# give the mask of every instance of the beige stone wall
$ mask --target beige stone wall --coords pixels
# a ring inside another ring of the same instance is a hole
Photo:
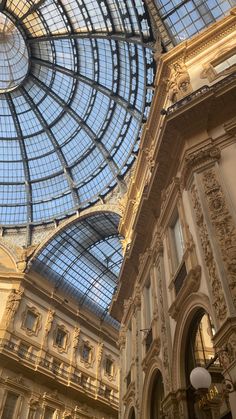
[[[50,289],[49,283],[35,274],[9,273],[0,279],[1,314],[2,318],[0,333],[0,378],[1,382],[0,411],[3,411],[5,401],[8,393],[12,392],[18,396],[16,417],[22,418],[44,418],[44,406],[55,408],[55,418],[91,418],[108,419],[117,417],[119,393],[118,387],[119,379],[119,353],[116,345],[118,333],[114,328],[105,322],[101,323],[97,317],[85,310],[79,310],[75,300],[67,303],[63,296]],[[34,326],[27,327],[27,312],[35,316]],[[28,416],[31,398],[36,405],[35,416]],[[64,333],[63,344],[57,344],[58,329]],[[88,357],[84,356],[85,347],[90,349]],[[110,372],[107,369],[107,358],[111,364]],[[65,417],[66,412],[72,414]]]
[[[236,171],[236,151],[235,146],[236,122],[234,65],[218,73],[217,65],[235,55],[235,13],[229,16],[192,39],[177,47],[162,58],[156,78],[157,89],[150,117],[141,140],[141,149],[127,199],[127,208],[120,225],[126,247],[125,258],[118,291],[113,301],[112,312],[121,322],[120,340],[121,362],[121,418],[128,418],[130,410],[134,407],[137,419],[150,419],[151,392],[155,374],[158,370],[163,374],[164,396],[159,418],[188,419],[186,388],[188,384],[186,374],[187,338],[192,320],[199,310],[203,310],[210,315],[216,332],[213,343],[220,358],[222,375],[235,382],[236,366],[235,334],[236,316],[236,189],[235,185]],[[231,407],[232,415],[236,417],[236,406],[233,394],[229,396],[230,404],[225,397],[214,396],[211,406],[215,418],[221,418]],[[181,226],[183,251],[178,264],[173,230],[178,217]],[[218,393],[222,395],[222,382],[217,387]],[[197,415],[205,417],[200,410]]]
[[[0,418],[3,411],[5,401],[8,392],[12,392],[18,395],[17,405],[16,406],[15,417],[23,419],[29,418],[40,419],[44,417],[45,408],[50,407],[55,411],[54,416],[55,419],[69,418],[84,419],[90,419],[94,418],[101,419],[112,419],[116,416],[105,412],[100,408],[87,403],[82,397],[77,397],[74,395],[58,390],[57,386],[49,388],[47,385],[43,385],[38,382],[37,378],[31,379],[23,375],[14,373],[11,369],[2,369],[0,380],[1,384],[0,395]],[[34,414],[34,416],[29,415]]]

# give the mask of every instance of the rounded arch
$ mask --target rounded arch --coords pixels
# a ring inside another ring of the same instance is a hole
[[[151,363],[149,365],[146,371],[143,386],[143,390],[141,406],[141,417],[146,419],[150,419],[150,413],[149,408],[151,404],[151,401],[152,391],[155,381],[157,374],[160,374],[161,378],[163,376],[162,371],[163,373],[163,366],[162,362],[158,357],[157,359],[153,359]]]
[[[79,214],[72,216],[65,220],[59,223],[57,227],[51,231],[46,236],[39,244],[31,259],[27,270],[29,271],[32,264],[34,260],[37,256],[47,245],[53,238],[72,225],[92,216],[97,214],[108,213],[115,214],[119,217],[121,217],[122,213],[121,209],[119,205],[107,204],[96,205],[96,206],[92,208],[85,209],[82,214]]]
[[[0,243],[0,273],[3,272],[16,272],[17,270],[17,265],[14,253],[13,252],[5,243]]]
[[[194,293],[186,299],[181,311],[182,315],[178,318],[174,336],[172,362],[172,377],[173,389],[176,390],[180,388],[185,388],[186,384],[185,369],[185,351],[183,350],[186,346],[187,339],[190,325],[198,310],[202,309],[213,317],[212,309],[210,303],[209,298],[205,294],[201,293]]]
[[[36,273],[46,278],[55,289],[76,300],[80,307],[85,306],[94,312],[101,320],[108,319],[118,326],[118,324],[109,316],[108,312],[112,297],[117,285],[119,272],[123,259],[121,240],[118,230],[120,218],[116,213],[107,211],[108,212],[93,212],[92,214],[78,218],[74,223],[68,224],[58,231],[37,251],[28,268],[29,273]]]
[[[124,418],[127,419],[136,419],[135,408],[133,402],[133,400],[127,405]]]

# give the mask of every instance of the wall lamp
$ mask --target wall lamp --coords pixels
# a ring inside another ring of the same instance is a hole
[[[214,358],[211,359],[207,365],[206,368],[202,367],[197,367],[192,370],[190,376],[190,380],[191,384],[196,391],[196,395],[198,400],[198,406],[200,410],[205,411],[207,418],[215,418],[219,416],[212,415],[212,406],[215,400],[215,409],[220,415],[219,408],[219,402],[222,402],[222,398],[227,398],[229,394],[236,391],[236,382],[233,381],[229,373],[229,379],[224,378],[222,382],[224,385],[224,391],[220,395],[215,385],[211,390],[212,379],[211,375],[208,370],[209,367],[214,364],[219,357],[220,353],[217,353]],[[228,352],[225,350],[221,352]]]

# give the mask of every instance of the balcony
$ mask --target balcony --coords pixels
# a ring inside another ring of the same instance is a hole
[[[105,386],[101,381],[97,381],[97,386],[91,381],[95,379],[78,369],[71,372],[71,364],[63,362],[54,356],[53,357],[48,354],[43,358],[26,351],[26,345],[22,351],[23,346],[22,343],[17,344],[9,340],[0,339],[0,355],[9,358],[14,362],[14,361],[24,366],[24,367],[53,379],[57,379],[58,383],[70,387],[79,392],[84,394],[93,399],[98,397],[100,401],[110,406],[114,409],[117,409],[119,400],[113,389],[107,386],[103,392],[99,390]]]

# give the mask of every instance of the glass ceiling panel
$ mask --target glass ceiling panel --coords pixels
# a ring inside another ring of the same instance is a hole
[[[120,238],[118,234],[119,215],[108,213],[100,213],[78,221],[64,229],[50,240],[36,257],[33,262],[30,269],[37,272],[53,283],[56,289],[58,288],[69,297],[75,297],[80,307],[84,305],[92,310],[103,319],[117,326],[117,323],[108,314],[109,305],[116,287],[121,264],[123,259],[122,254]]]
[[[155,0],[161,17],[174,43],[177,44],[189,38],[199,32],[207,26],[226,14],[228,14],[230,9],[236,6],[236,0]]]
[[[153,39],[148,13],[143,1],[89,0],[9,0],[2,2],[0,23],[8,22],[5,26],[19,48],[13,56],[8,45],[1,41],[0,62],[5,74],[9,74],[0,91],[0,225],[31,225],[63,218],[95,203],[111,191],[128,170],[133,160],[133,151],[139,142],[140,132],[149,110],[152,94],[151,86],[154,78],[154,63],[150,43]],[[9,187],[6,199],[2,196]],[[19,74],[15,71],[19,62]]]

